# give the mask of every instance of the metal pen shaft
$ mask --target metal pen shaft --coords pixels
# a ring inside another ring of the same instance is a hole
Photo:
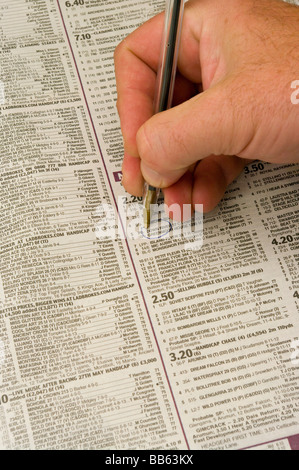
[[[157,77],[156,90],[154,105],[154,114],[164,111],[170,108],[172,104],[173,93],[176,73],[179,45],[184,6],[184,0],[168,0],[165,14],[164,31],[163,35],[159,68]],[[158,195],[160,190],[153,187],[145,183],[143,202],[144,212],[144,226],[149,229],[151,218],[151,205],[157,204]]]

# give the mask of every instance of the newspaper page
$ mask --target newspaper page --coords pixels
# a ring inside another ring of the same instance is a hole
[[[254,161],[229,188],[219,207],[202,219],[198,217],[183,228],[164,219],[162,209],[149,235],[140,225],[140,200],[125,193],[121,183],[123,147],[117,111],[113,55],[116,45],[140,24],[165,8],[163,0],[0,0],[1,49],[0,54],[0,183],[1,216],[0,235],[0,449],[161,449],[165,450],[250,449],[299,449],[299,243],[298,224],[299,166],[276,166]]]

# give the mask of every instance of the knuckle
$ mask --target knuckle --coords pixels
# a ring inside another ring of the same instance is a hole
[[[118,59],[120,52],[120,45],[121,47],[120,43],[119,46],[118,44],[114,51],[114,63],[116,63]]]
[[[187,160],[190,159],[189,153],[190,153],[186,140],[186,132],[180,132],[175,122],[168,120],[162,119],[160,115],[156,115],[143,126],[142,133],[143,131],[140,149],[140,155],[142,160],[150,167],[154,169],[161,174],[166,174],[170,171],[177,171],[182,167],[181,158],[183,154]]]
[[[124,40],[118,44],[114,50],[114,62],[116,63],[118,60],[123,54],[125,47],[125,40]]]
[[[147,166],[154,169],[159,172],[163,172],[165,169],[165,165],[168,161],[168,155],[169,147],[167,144],[167,138],[165,138],[165,131],[164,126],[159,125],[157,122],[157,118],[154,116],[142,126],[137,135],[137,144],[140,157]]]
[[[154,163],[153,154],[153,145],[152,133],[147,123],[145,123],[139,130],[137,133],[136,139],[138,151],[140,157],[147,165],[151,167]]]

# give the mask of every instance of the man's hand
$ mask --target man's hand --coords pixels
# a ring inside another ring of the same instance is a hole
[[[118,94],[118,108],[124,140],[123,184],[127,191],[137,196],[141,196],[144,179],[154,186],[163,188],[166,204],[203,204],[205,212],[212,210],[219,202],[228,186],[250,161],[258,159],[275,163],[299,163],[299,106],[292,103],[291,96],[294,91],[291,86],[295,79],[299,79],[299,8],[276,0],[191,0],[186,3],[183,25],[173,109],[153,116],[153,103],[164,15],[160,14],[143,25],[122,42],[115,51],[115,63]]]

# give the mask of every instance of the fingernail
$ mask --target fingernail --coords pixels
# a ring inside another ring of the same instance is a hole
[[[141,168],[142,174],[146,182],[153,186],[158,188],[162,187],[162,183],[163,179],[161,175],[151,168],[142,162],[141,163]]]

